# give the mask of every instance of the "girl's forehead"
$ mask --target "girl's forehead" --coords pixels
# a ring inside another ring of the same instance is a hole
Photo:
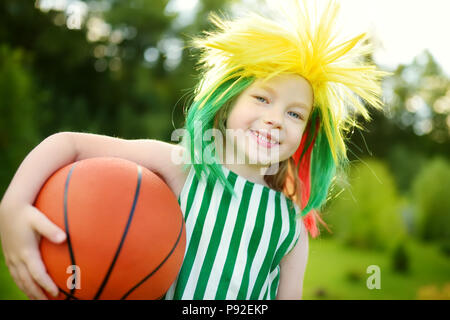
[[[252,83],[251,87],[271,86],[275,86],[286,87],[290,86],[294,87],[298,86],[302,86],[309,87],[312,91],[312,87],[309,81],[300,75],[296,74],[281,74],[270,78],[258,78]]]
[[[302,101],[305,105],[313,104],[314,98],[314,94],[313,89],[308,80],[301,76],[296,74],[282,74],[268,79],[264,79],[260,78],[256,79],[248,89],[261,88],[271,93],[282,92],[287,92],[304,100],[306,99],[308,101]]]

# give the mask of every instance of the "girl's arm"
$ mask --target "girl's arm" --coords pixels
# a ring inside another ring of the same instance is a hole
[[[182,188],[186,176],[182,168],[182,164],[173,164],[172,156],[182,152],[182,147],[152,140],[127,140],[100,135],[81,133],[63,132],[49,136],[30,152],[21,164],[6,191],[0,204],[0,236],[6,263],[17,285],[31,298],[46,299],[39,285],[55,296],[58,292],[57,287],[48,275],[43,264],[38,247],[41,235],[52,241],[58,243],[65,240],[65,233],[36,208],[32,205],[43,184],[58,169],[75,161],[92,157],[109,156],[118,157],[130,160],[159,173],[177,196]]]
[[[58,133],[50,136],[45,139],[28,154],[20,165],[6,191],[1,202],[1,207],[23,203],[32,204],[42,185],[51,174],[59,168],[74,161],[77,156],[73,143],[70,137],[62,133]]]
[[[303,221],[300,222],[301,228],[299,238],[295,246],[280,262],[280,281],[276,299],[279,300],[302,300],[303,283],[304,275],[307,263],[309,246],[308,239],[308,234],[303,222]]]
[[[160,174],[177,197],[184,182],[183,177],[185,175],[181,165],[173,163],[171,155],[183,152],[182,147],[154,140],[139,139],[135,140],[129,140],[94,134],[71,132],[61,132],[52,135],[44,140],[29,153],[19,167],[2,199],[1,206],[27,203],[32,204],[44,183],[55,171],[64,166],[78,160],[94,157],[110,156],[122,158],[132,161]]]
[[[56,244],[65,240],[65,233],[53,223],[43,214],[33,206],[34,200],[42,185],[46,180],[56,169],[74,161],[77,156],[71,140],[68,135],[56,134],[45,139],[28,154],[20,165],[6,191],[0,204],[0,236],[6,264],[16,284],[31,299],[46,299],[41,289],[36,285],[35,281],[53,295],[58,293],[57,287],[49,277],[42,262],[38,246],[41,234]]]
[[[68,135],[73,142],[76,155],[76,160],[80,160],[95,157],[116,157],[126,159],[134,162],[153,171],[161,176],[178,198],[188,173],[183,170],[183,164],[178,161],[182,156],[183,150],[182,146],[166,143],[161,141],[146,139],[128,140],[101,135],[75,132],[64,132],[63,134]]]

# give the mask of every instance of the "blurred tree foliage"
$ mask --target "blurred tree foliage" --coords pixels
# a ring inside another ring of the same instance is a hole
[[[422,54],[418,55],[411,65],[399,65],[392,76],[385,79],[383,83],[383,91],[385,103],[385,109],[381,112],[372,112],[372,121],[363,124],[364,131],[355,130],[349,139],[349,159],[354,160],[364,157],[376,157],[387,161],[396,181],[397,185],[402,193],[408,193],[413,179],[428,160],[437,155],[450,159],[450,81],[429,52],[425,50]]]
[[[29,58],[21,49],[12,49],[6,44],[0,44],[0,151],[0,161],[2,169],[0,171],[0,181],[7,181],[9,172],[5,169],[14,167],[23,160],[26,155],[26,150],[16,146],[32,145],[38,143],[39,130],[36,121],[38,109],[45,102],[46,96],[44,92],[38,92],[35,83],[34,74],[28,69],[28,62]]]
[[[169,9],[171,0],[145,1],[141,0],[123,1],[53,1],[5,0],[0,2],[0,157],[1,164],[0,195],[4,192],[20,162],[42,140],[53,133],[61,131],[91,132],[130,139],[151,138],[169,141],[172,129],[183,125],[183,110],[188,102],[191,90],[197,82],[194,53],[184,48],[189,37],[211,27],[206,18],[210,11],[222,9],[233,2],[221,0],[199,0],[197,7],[187,13]],[[179,20],[181,14],[188,23]]]
[[[340,184],[343,191],[331,202],[325,213],[325,218],[336,238],[348,245],[364,248],[383,249],[391,249],[402,240],[406,234],[406,229],[401,214],[401,203],[393,177],[384,163],[377,160],[369,159],[352,165],[345,180],[348,185],[344,186],[342,180]]]
[[[450,245],[450,163],[442,158],[434,158],[416,177],[412,186],[412,193],[415,205],[416,223],[416,232],[420,238],[427,241],[432,240],[439,242],[446,246]]]

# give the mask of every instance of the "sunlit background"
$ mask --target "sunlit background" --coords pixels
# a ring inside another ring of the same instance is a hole
[[[348,136],[348,155],[352,163],[347,172],[339,174],[330,193],[330,200],[321,213],[330,230],[320,226],[321,236],[310,241],[310,254],[304,284],[304,299],[450,299],[450,44],[448,40],[450,0],[341,0],[340,25],[343,39],[367,30],[374,45],[373,61],[382,69],[394,73],[383,82],[385,107],[384,112],[372,112],[373,121],[363,124],[364,130],[356,130]],[[5,0],[0,2],[0,197],[4,193],[16,170],[27,154],[41,141],[53,133],[63,131],[91,132],[130,139],[151,138],[169,141],[172,130],[183,126],[183,110],[190,103],[191,90],[198,80],[195,65],[196,52],[186,48],[188,37],[213,28],[207,19],[209,12],[220,10],[224,15],[237,16],[246,10],[266,12],[280,1],[268,1],[268,8],[259,0],[133,0],[127,1]],[[26,299],[25,295],[14,285],[0,253],[0,299]],[[370,266],[378,266],[380,271],[380,288],[369,288]],[[325,1],[316,1],[320,10]]]

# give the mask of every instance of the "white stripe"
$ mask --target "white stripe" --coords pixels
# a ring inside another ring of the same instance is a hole
[[[252,192],[249,202],[249,209],[248,209],[244,227],[235,265],[226,298],[228,300],[233,300],[237,299],[246,265],[248,256],[248,250],[251,237],[256,222],[257,212],[258,206],[261,200],[261,196],[263,188],[263,185],[254,184]]]
[[[296,216],[295,221],[296,219],[295,230],[295,235],[291,243],[286,251],[286,254],[288,254],[293,248],[296,243],[297,239],[299,238],[300,234],[302,228],[303,220],[302,218],[297,218]]]
[[[192,182],[193,178],[195,175],[195,171],[193,167],[192,165],[188,174],[188,175],[180,193],[180,207],[184,218],[186,209],[188,196],[189,192]],[[174,291],[178,280],[178,275],[177,277],[167,292],[165,296],[165,300],[172,300],[174,295]]]
[[[219,208],[222,196],[224,189],[221,183],[217,181],[214,187],[211,199],[207,213],[205,219],[203,229],[199,231],[201,232],[201,236],[193,265],[181,300],[193,299],[195,290],[197,285],[199,276],[211,238],[214,227],[216,221]]]
[[[165,296],[165,300],[173,300],[174,292],[176,285],[176,284],[178,280],[178,274],[176,278],[176,279],[167,292]]]
[[[304,227],[303,220],[302,218],[297,218],[296,221],[296,235],[293,242],[292,247],[293,247],[296,240],[299,239],[300,235],[303,229],[306,233],[306,228]]]
[[[270,274],[265,280],[258,297],[258,298],[256,299],[261,300],[263,299],[265,294],[268,289],[268,285],[270,281]],[[269,297],[269,292],[268,295]]]
[[[274,256],[274,258],[277,252],[278,252],[281,245],[288,235],[290,230],[289,212],[287,207],[286,198],[282,195],[280,195],[280,199],[281,215],[282,222],[281,231],[279,239]]]
[[[185,212],[187,204],[187,201],[191,185],[192,185],[192,181],[195,175],[195,171],[192,165],[191,167],[188,176],[184,185],[180,193],[180,207],[184,217],[185,217]]]
[[[246,181],[238,176],[234,188],[236,196],[232,196],[229,209],[227,215],[216,257],[214,261],[211,273],[205,292],[204,299],[206,300],[215,298],[221,276],[226,259],[233,231],[235,224],[245,182]]]
[[[280,195],[281,209],[282,227],[280,237],[277,246],[276,250],[273,257],[277,254],[283,242],[287,237],[289,233],[290,229],[289,212],[287,205],[286,197],[282,194]],[[267,299],[270,299],[270,293],[273,285],[275,285],[273,282],[275,278],[279,272],[279,265],[277,265],[275,269],[270,273],[262,290],[260,294],[259,299],[263,299],[265,293],[268,289]],[[288,247],[291,246],[293,241],[292,240]],[[267,290],[263,288],[267,287]],[[279,289],[277,288],[276,292]],[[295,229],[295,224],[294,227]]]
[[[267,254],[272,228],[274,221],[274,215],[275,191],[271,190],[270,189],[268,197],[268,203],[265,215],[264,227],[263,232],[261,236],[261,240],[258,246],[258,248],[250,270],[249,281],[249,286],[246,299],[250,299],[251,294],[255,284],[258,274],[260,270],[265,257]]]
[[[282,242],[283,238],[284,238],[283,233],[286,234],[286,228],[288,232],[289,230],[289,221],[287,221],[288,225],[286,227],[286,221],[285,216],[286,218],[285,210],[286,202],[284,199],[284,197],[280,196],[281,203],[280,208],[281,206],[281,231],[277,246],[272,258],[275,258],[275,256]],[[276,275],[276,272],[274,272],[278,269],[278,265],[268,276],[265,281],[258,298],[260,300],[264,299],[264,295],[268,289],[269,291],[267,294],[268,299],[270,299],[270,291],[272,282]],[[270,265],[269,272],[271,271],[273,260]],[[289,220],[289,215],[288,218]]]
[[[259,298],[260,300],[264,298],[264,293],[267,291],[268,291],[267,298],[265,299],[269,300],[271,299],[271,295],[270,297],[272,286],[276,285],[274,282],[274,280],[280,271],[280,267],[279,265],[270,273],[266,282],[268,286],[267,290],[264,290],[263,289]],[[278,287],[275,292],[275,298],[278,291]]]
[[[195,223],[197,219],[201,204],[205,188],[206,188],[206,183],[201,183],[199,182],[190,210],[188,217],[185,221],[186,242],[185,253],[185,257],[187,252]],[[177,279],[173,284],[167,293],[166,298],[168,300],[172,300],[173,298],[175,288],[178,281],[178,276]],[[185,216],[186,218],[187,213],[186,211]]]

